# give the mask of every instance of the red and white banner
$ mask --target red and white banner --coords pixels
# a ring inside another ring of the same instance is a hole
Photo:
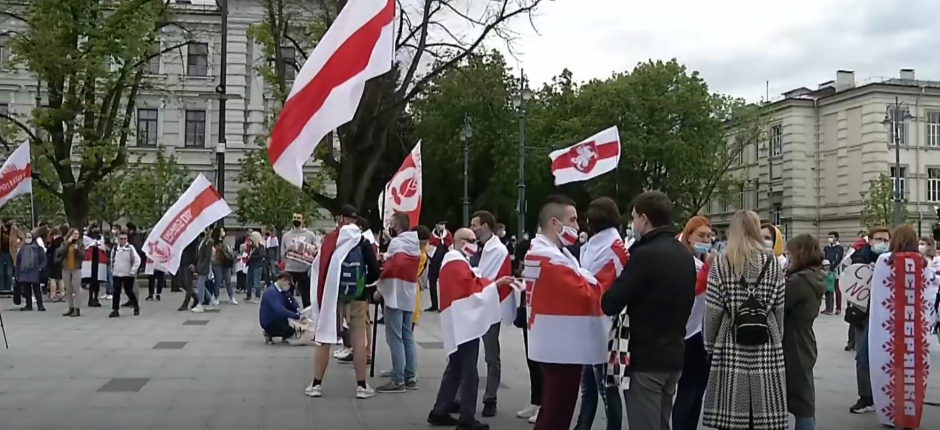
[[[577,260],[565,249],[560,249],[542,235],[536,235],[525,258],[524,269],[528,302],[529,352],[531,360],[544,363],[592,365],[606,363],[611,319],[602,313],[600,301],[603,293],[591,273],[581,268]]]
[[[600,232],[593,236],[580,250],[580,261],[581,267],[591,273],[595,278],[603,293],[609,289],[615,279],[619,276],[628,260],[628,255],[621,238],[616,228],[611,227]]]
[[[494,281],[506,276],[512,276],[511,263],[508,251],[506,247],[494,233],[483,246],[482,255],[478,267],[481,277]],[[500,314],[502,322],[507,325],[512,325],[515,319],[519,303],[517,296],[511,288],[500,289]]]
[[[386,185],[378,200],[378,207],[383,213],[382,217],[384,225],[388,226],[389,222],[394,214],[399,212],[408,214],[410,221],[410,227],[418,226],[422,201],[422,175],[421,142],[419,141],[409,155],[403,162],[399,170]]]
[[[311,266],[310,289],[311,306],[302,311],[312,323],[313,340],[320,344],[335,344],[340,343],[340,338],[337,332],[337,308],[339,293],[339,283],[342,264],[352,249],[360,244],[362,233],[356,224],[343,225],[327,235],[322,241],[320,250]]]
[[[393,30],[395,11],[395,0],[358,0],[348,2],[331,25],[297,75],[289,95],[273,129],[267,154],[275,172],[299,188],[303,182],[303,165],[310,157],[319,142],[330,132],[353,119],[363,93],[366,81],[390,71],[394,54]]]
[[[591,179],[615,169],[619,161],[621,149],[618,128],[614,126],[600,132],[572,146],[551,152],[548,156],[552,159],[551,167],[552,173],[555,177],[555,185]]]
[[[30,146],[27,140],[14,150],[0,169],[0,206],[2,206],[11,199],[20,195],[32,192],[31,179],[31,169]]]
[[[930,364],[930,331],[932,310],[938,287],[938,277],[932,270],[926,269],[923,257],[917,252],[898,253],[887,253],[881,256],[875,264],[872,287],[869,328],[869,353],[872,389],[876,412],[881,423],[896,428],[920,428]]]
[[[417,232],[409,231],[399,234],[390,241],[377,286],[378,290],[382,295],[386,306],[390,308],[410,312],[414,312],[416,305],[416,300],[418,272],[420,257],[420,247]]]
[[[86,247],[83,257],[81,268],[81,275],[83,279],[92,280],[94,274],[97,281],[102,282],[107,282],[108,264],[108,254],[104,249],[104,245],[99,241],[94,241],[92,246]],[[94,259],[98,260],[95,263]]]
[[[447,354],[454,353],[459,345],[481,337],[489,330],[491,326],[501,321],[500,297],[509,293],[512,288],[508,286],[498,288],[493,281],[475,274],[466,258],[460,251],[452,250],[445,254],[439,276],[441,324],[444,346]]]
[[[231,210],[227,204],[208,180],[201,173],[153,228],[145,243],[144,248],[145,253],[154,263],[164,267],[168,273],[175,274],[179,267],[181,256],[184,248],[191,242],[208,226],[230,214]]]

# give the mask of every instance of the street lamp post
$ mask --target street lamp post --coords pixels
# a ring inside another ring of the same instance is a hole
[[[525,105],[526,101],[532,98],[532,93],[527,87],[524,71],[520,71],[521,78],[520,81],[519,93],[513,96],[512,102],[517,111],[519,130],[519,142],[518,146],[519,154],[518,200],[517,205],[517,222],[518,240],[522,240],[525,230],[526,205],[525,164]]]
[[[910,113],[902,109],[905,105],[897,96],[893,107],[889,105],[886,109],[885,117],[883,123],[891,138],[888,139],[889,145],[893,143],[895,147],[895,173],[892,177],[894,200],[894,226],[896,227],[902,224],[901,209],[902,211],[902,198],[900,184],[901,175],[900,156],[900,149],[902,133],[902,127],[905,120],[913,118]]]
[[[218,168],[217,188],[220,195],[224,198],[225,170],[226,130],[226,97],[227,69],[227,60],[228,18],[228,0],[218,0],[221,11],[222,30],[221,39],[222,48],[220,62],[221,62],[220,83],[216,90],[219,96],[219,131],[218,144],[216,149]]]
[[[468,161],[470,141],[473,131],[469,117],[465,116],[464,126],[461,132],[460,139],[463,144],[463,226],[465,227],[469,226],[469,205],[468,178]]]

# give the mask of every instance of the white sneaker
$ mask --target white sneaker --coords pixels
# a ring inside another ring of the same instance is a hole
[[[312,384],[306,388],[304,394],[310,397],[317,398],[323,397],[322,396],[322,385],[313,386]]]
[[[530,405],[532,404],[526,406],[523,410],[520,411],[515,415],[519,418],[527,419],[537,415],[538,411],[540,410],[540,406],[536,405]]]
[[[250,300],[251,303],[256,304],[260,304],[261,302],[261,300],[256,298],[257,299],[254,299]]]
[[[104,299],[109,301],[113,299],[113,296],[111,295],[106,295],[105,294]]]
[[[376,394],[375,390],[367,384],[365,388],[357,386],[357,390],[356,399],[367,399],[375,396]]]
[[[235,298],[231,298],[229,302],[232,305],[237,305],[239,304]]]
[[[537,421],[538,415],[538,411],[536,411],[536,412],[533,416],[528,419],[528,422],[531,424],[535,424]]]
[[[213,298],[211,302],[211,305],[214,307],[212,308],[217,308],[220,306],[220,302],[217,298]]]
[[[345,348],[345,347],[338,350],[333,354],[334,358],[338,359],[342,359],[349,356],[352,352],[353,351],[349,348]]]
[[[191,309],[191,312],[196,313],[203,313],[205,310],[205,308],[200,304]]]

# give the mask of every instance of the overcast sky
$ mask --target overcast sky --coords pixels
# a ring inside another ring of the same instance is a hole
[[[631,70],[640,61],[675,58],[689,68],[700,72],[712,90],[759,101],[764,95],[767,80],[771,99],[785,91],[802,86],[814,88],[820,83],[833,79],[838,69],[855,70],[857,81],[879,76],[896,77],[900,68],[915,68],[919,79],[940,80],[940,54],[936,47],[940,37],[940,0],[789,0],[785,1],[723,0],[671,0],[654,2],[647,0],[545,0],[534,20],[538,35],[525,19],[514,22],[512,27],[522,35],[517,43],[518,59],[508,58],[510,65],[523,67],[533,83],[545,82],[566,67],[572,70],[577,81],[606,77],[615,71]]]

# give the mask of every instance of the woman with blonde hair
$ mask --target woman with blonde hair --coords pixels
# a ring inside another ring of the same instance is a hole
[[[266,251],[261,234],[255,230],[250,236],[247,264],[248,268],[247,283],[247,294],[246,301],[257,304],[260,302],[262,292],[261,277],[264,265]],[[252,299],[252,292],[255,292],[255,299]]]
[[[725,254],[716,259],[709,272],[706,294],[706,312],[703,332],[705,347],[712,357],[708,387],[706,391],[703,412],[703,424],[708,427],[727,430],[785,430],[787,423],[784,359],[782,346],[785,297],[784,277],[778,260],[766,250],[757,214],[751,211],[739,211],[732,218],[728,232],[728,243]]]

